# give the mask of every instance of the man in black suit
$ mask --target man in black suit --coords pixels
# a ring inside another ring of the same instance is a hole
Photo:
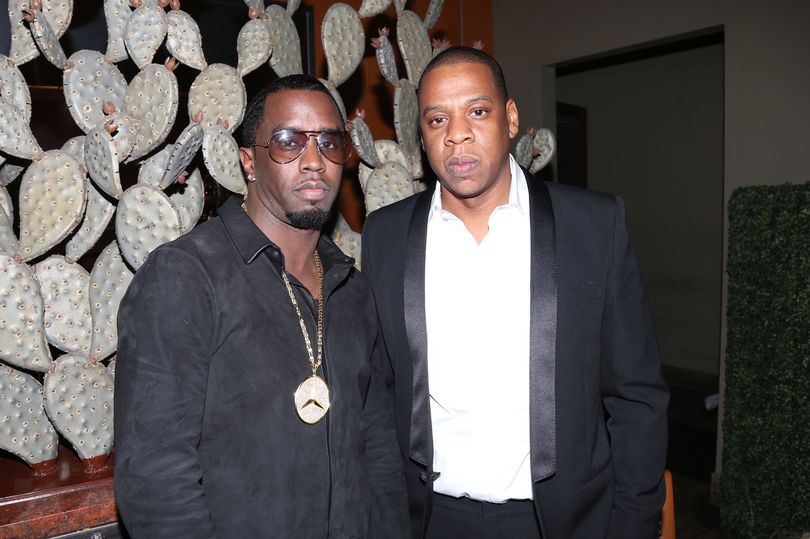
[[[657,537],[660,511],[666,494],[662,477],[666,451],[668,390],[663,380],[653,323],[636,257],[625,226],[624,204],[616,197],[540,181],[518,166],[508,152],[519,126],[517,106],[508,96],[502,70],[492,57],[472,48],[451,48],[435,57],[422,74],[418,90],[422,144],[438,180],[435,188],[371,213],[363,231],[363,269],[375,292],[385,343],[394,373],[397,431],[406,468],[413,537],[541,537],[545,539]]]

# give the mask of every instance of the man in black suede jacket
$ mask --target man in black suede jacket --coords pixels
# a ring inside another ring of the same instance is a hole
[[[118,362],[116,384],[116,496],[122,520],[134,538],[280,537],[315,538],[408,537],[409,531],[404,477],[393,426],[392,400],[374,303],[367,283],[344,254],[320,231],[339,190],[343,162],[349,157],[350,146],[338,108],[326,89],[314,78],[300,75],[282,78],[265,88],[249,105],[243,129],[246,146],[239,151],[248,180],[246,203],[232,197],[220,208],[218,217],[154,251],[135,277],[120,308]]]

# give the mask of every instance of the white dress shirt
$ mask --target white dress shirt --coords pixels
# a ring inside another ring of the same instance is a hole
[[[522,171],[510,155],[511,183],[508,203],[496,208],[490,215],[488,232],[479,245],[457,216],[442,209],[440,185],[435,190],[428,219],[425,279],[425,304],[428,339],[428,369],[434,452],[434,471],[441,472],[434,484],[434,491],[448,495],[498,503],[511,499],[531,499],[529,392],[530,286],[530,218],[527,181]]]

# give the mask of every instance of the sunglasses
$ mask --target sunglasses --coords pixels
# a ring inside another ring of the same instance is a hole
[[[286,129],[274,132],[267,144],[254,144],[254,146],[268,148],[269,157],[278,164],[286,164],[295,160],[303,154],[311,138],[315,137],[317,149],[320,155],[332,162],[340,165],[345,164],[351,154],[351,143],[349,134],[345,131],[338,130],[304,131]]]

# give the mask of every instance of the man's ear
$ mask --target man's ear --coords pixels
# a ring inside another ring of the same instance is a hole
[[[516,104],[513,98],[509,98],[506,103],[506,110],[508,125],[510,139],[514,139],[517,135],[519,131],[519,116]]]
[[[246,174],[254,174],[254,153],[253,148],[245,147],[239,147],[239,155],[242,166]]]

